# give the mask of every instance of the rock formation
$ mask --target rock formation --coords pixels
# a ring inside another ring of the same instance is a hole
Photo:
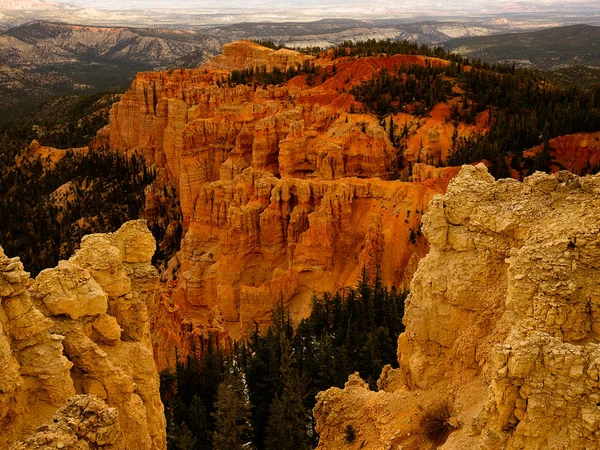
[[[562,136],[552,139],[547,144],[548,156],[553,173],[562,170],[566,170],[580,175],[599,172],[600,166],[600,132],[593,133],[579,133]],[[530,149],[523,153],[524,157],[533,158],[538,157],[544,148],[544,144]]]
[[[463,167],[458,177],[451,181],[445,196],[435,196],[423,221],[423,231],[431,246],[428,256],[421,260],[412,282],[405,315],[406,330],[398,340],[399,370],[385,369],[378,383],[380,392],[371,392],[357,375],[351,376],[344,390],[335,388],[319,394],[315,413],[321,438],[319,449],[357,448],[370,449],[405,448],[436,448],[424,433],[421,420],[443,399],[452,405],[445,422],[447,438],[439,449],[600,449],[600,338],[599,242],[600,224],[600,176],[579,177],[563,171],[552,175],[537,173],[520,182],[510,179],[494,181],[483,165]],[[357,438],[350,444],[344,441],[344,430],[351,425]]]
[[[12,449],[41,448],[100,448],[157,450],[166,448],[164,415],[159,393],[159,382],[151,346],[148,308],[152,308],[158,289],[158,272],[149,264],[155,249],[155,241],[142,220],[125,223],[116,233],[86,236],[74,256],[67,261],[60,261],[57,268],[43,270],[34,281],[29,278],[18,258],[7,258],[0,248],[0,369],[0,448],[8,448],[9,444],[34,432],[32,436],[12,445]],[[52,425],[42,425],[55,416]]]
[[[66,405],[57,411],[51,424],[39,427],[33,435],[11,446],[11,450],[56,449],[74,450],[83,449],[95,449],[118,450],[121,446],[122,435],[118,419],[118,412],[116,408],[108,408],[105,402],[90,393],[86,395],[77,395],[66,400]]]
[[[291,67],[295,68],[304,62],[315,58],[295,51],[283,48],[275,50],[259,45],[250,41],[237,41],[222,45],[222,54],[215,57],[207,63],[204,67],[211,70],[236,70],[253,68],[254,69],[264,69],[270,73],[274,69],[285,71]]]
[[[247,42],[238,42],[225,46],[223,54],[201,69],[139,74],[131,88],[111,110],[109,125],[99,133],[94,144],[116,151],[140,152],[158,171],[159,180],[167,186],[174,186],[180,199],[184,233],[181,250],[164,275],[165,289],[155,310],[154,346],[159,368],[173,361],[175,345],[183,354],[189,346],[189,336],[213,331],[237,337],[256,322],[267,323],[272,305],[282,298],[298,317],[306,313],[313,290],[321,292],[355,284],[364,264],[372,271],[379,264],[386,285],[406,285],[419,258],[425,254],[426,244],[419,234],[420,218],[433,195],[444,191],[453,170],[419,172],[419,184],[389,181],[398,169],[397,153],[380,121],[371,115],[355,112],[362,107],[347,90],[383,69],[392,70],[405,64],[442,65],[448,61],[411,55],[335,59],[310,59],[321,69],[315,74],[301,74],[278,86],[229,85],[227,70],[264,66],[284,70],[310,57],[287,50],[273,50]],[[447,120],[448,107],[424,123],[404,113],[413,140],[418,141],[420,128],[435,124],[443,139],[433,134],[420,151],[406,150],[413,162],[435,160],[448,154],[453,127]],[[476,127],[466,127],[461,133],[473,133]],[[416,243],[410,242],[411,232],[418,237]],[[433,151],[431,158],[426,157],[429,146]]]

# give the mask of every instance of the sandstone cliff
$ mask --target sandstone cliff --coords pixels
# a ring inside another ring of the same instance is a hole
[[[189,345],[189,334],[201,334],[209,330],[237,337],[254,322],[267,323],[272,304],[282,298],[297,316],[306,314],[313,290],[321,292],[355,284],[364,264],[372,271],[379,263],[385,284],[398,286],[408,284],[417,260],[426,252],[426,244],[419,234],[420,218],[433,195],[444,191],[453,170],[419,170],[418,183],[389,182],[398,169],[398,149],[389,141],[389,134],[376,117],[357,112],[361,107],[347,90],[384,69],[391,70],[404,64],[437,65],[449,63],[435,58],[401,55],[355,59],[339,58],[333,63],[325,57],[314,61],[321,67],[317,74],[301,74],[278,86],[228,85],[228,70],[260,66],[284,69],[308,57],[288,50],[274,51],[245,41],[224,46],[224,53],[202,69],[140,74],[110,113],[110,125],[99,133],[94,145],[107,147],[115,151],[138,151],[157,169],[160,182],[175,187],[181,203],[184,234],[180,252],[163,275],[165,289],[157,305],[153,334],[155,352],[160,368],[173,361],[175,345],[183,354]],[[411,139],[404,164],[437,160],[449,153],[452,125],[446,120],[449,108],[444,109],[426,122],[404,113]],[[436,125],[436,131],[424,140],[418,137],[424,128]],[[468,127],[460,132],[473,133],[476,127]],[[408,238],[417,235],[416,243]]]
[[[0,407],[0,449],[36,431],[34,435],[10,447],[15,449],[38,448],[67,448],[166,449],[164,415],[159,393],[159,382],[151,346],[148,310],[155,300],[158,284],[158,274],[150,264],[156,242],[142,221],[127,222],[116,233],[85,236],[77,253],[67,261],[61,261],[56,268],[43,270],[35,280],[31,280],[18,258],[7,258],[0,247]],[[52,425],[43,425],[56,414]]]
[[[222,46],[222,54],[215,57],[204,65],[203,68],[214,70],[236,70],[253,68],[254,69],[264,69],[270,72],[275,68],[280,70],[285,71],[291,67],[295,67],[302,64],[306,60],[316,59],[295,51],[283,48],[276,50],[261,46],[250,41],[236,41]]]
[[[423,221],[423,231],[431,245],[430,253],[420,262],[412,283],[405,314],[406,332],[399,337],[398,351],[400,370],[385,369],[379,381],[380,392],[373,392],[354,374],[343,390],[333,388],[319,395],[315,413],[321,438],[319,449],[357,448],[372,449],[405,448],[436,448],[424,434],[421,420],[438,402],[446,400],[452,405],[446,421],[448,437],[439,449],[600,449],[599,325],[600,321],[598,277],[600,175],[580,178],[566,172],[549,175],[537,173],[521,182],[508,179],[495,182],[483,165],[465,166],[449,186],[445,196],[435,196]],[[351,425],[357,437],[353,443],[344,442],[344,430]]]
[[[593,173],[597,173],[600,167],[600,132],[593,133],[580,133],[562,136],[552,139],[548,143],[548,157],[551,162],[552,171],[566,170],[581,175]],[[541,145],[528,150],[523,153],[523,157],[536,158],[543,150],[545,145]]]

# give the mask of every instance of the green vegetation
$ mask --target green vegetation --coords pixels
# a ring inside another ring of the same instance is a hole
[[[449,420],[452,416],[452,408],[450,403],[448,400],[444,400],[424,410],[420,419],[420,427],[425,437],[429,442],[437,447],[443,444],[454,429],[454,428],[449,422]]]
[[[448,160],[448,164],[455,165],[486,159],[493,164],[492,173],[497,177],[505,177],[509,175],[508,164],[521,157],[523,150],[547,142],[551,139],[562,135],[581,132],[600,131],[600,85],[590,90],[585,90],[575,87],[564,89],[548,84],[527,70],[514,69],[509,71],[487,70],[463,71],[458,78],[465,93],[461,97],[461,110],[454,111],[456,116],[472,123],[476,113],[489,109],[491,129],[488,133],[472,140],[459,142],[454,152]],[[537,169],[548,171],[549,165]]]
[[[402,321],[406,291],[398,292],[383,286],[378,276],[371,280],[364,271],[357,288],[313,298],[312,313],[294,328],[288,311],[281,304],[273,310],[271,326],[261,334],[257,327],[244,342],[232,344],[230,353],[224,355],[213,337],[195,343],[194,354],[178,364],[173,372],[168,370],[161,372],[161,395],[166,408],[169,449],[206,450],[249,448],[273,450],[299,450],[312,448],[318,443],[311,412],[318,392],[333,386],[343,386],[349,374],[358,371],[374,390],[383,365],[390,364],[396,367],[396,339],[403,329]],[[354,429],[346,431],[346,440],[354,440]],[[186,444],[180,441],[186,436]]]
[[[2,245],[7,254],[20,256],[28,270],[35,274],[44,268],[55,266],[59,259],[66,259],[73,253],[75,246],[85,234],[115,230],[125,221],[140,217],[144,206],[144,187],[154,180],[154,174],[147,170],[142,158],[134,156],[130,159],[115,153],[94,151],[84,154],[67,151],[62,159],[50,168],[44,169],[52,164],[39,158],[25,159],[18,165],[3,169],[0,179],[0,208],[3,212],[0,234]],[[62,194],[54,193],[61,186]]]
[[[214,447],[223,450],[238,450],[243,449],[245,444],[251,440],[251,427],[250,423],[251,411],[250,405],[245,390],[244,380],[241,372],[231,366],[224,376],[223,380],[218,386],[216,399],[214,416],[215,422]]]
[[[443,67],[421,66],[401,67],[391,73],[383,70],[374,75],[372,79],[354,88],[351,93],[370,111],[380,117],[403,110],[418,116],[426,116],[436,103],[454,99],[451,117],[456,127],[459,121],[474,124],[479,113],[489,111],[487,123],[490,127],[489,132],[469,140],[455,138],[453,152],[446,163],[450,165],[465,164],[486,159],[492,164],[491,173],[497,177],[509,176],[509,165],[519,165],[523,150],[548,142],[552,138],[571,133],[600,131],[600,84],[586,90],[575,86],[564,88],[547,82],[541,72],[501,65],[493,65],[477,60],[473,61],[447,53],[442,49],[432,49],[414,44],[370,41],[348,47],[350,54],[363,55],[411,51],[415,54],[422,54],[450,60],[450,64]],[[535,161],[525,161],[525,167],[530,171],[535,169],[549,171],[550,159],[539,159]],[[392,124],[390,128],[391,141],[402,151],[402,135],[396,134]],[[451,85],[456,85],[461,93],[452,94]]]
[[[10,145],[16,148],[17,153],[28,146],[34,138],[42,141],[46,145],[57,148],[73,148],[85,146],[100,128],[108,124],[110,106],[119,99],[120,95],[114,91],[105,91],[92,94],[64,96],[55,97],[43,103],[33,110],[25,115],[0,123],[0,134],[3,138],[0,142],[0,153],[6,153]]]
[[[247,84],[252,83],[254,86],[261,85],[265,86],[270,85],[279,85],[301,74],[305,74],[314,75],[320,69],[313,63],[307,60],[302,64],[298,64],[297,67],[291,67],[286,71],[282,71],[276,67],[271,71],[267,72],[266,66],[239,70],[232,70],[226,83],[230,86],[241,84]]]
[[[394,41],[390,39],[382,40],[368,39],[370,40],[356,42],[350,41],[346,41],[333,48],[333,56],[336,58],[347,56],[354,57],[377,56],[384,54],[388,56],[400,54],[409,55],[419,55],[444,59],[459,60],[463,60],[460,56],[452,54],[441,47],[430,47],[424,44],[419,44],[405,40],[401,41]]]
[[[514,33],[489,36],[458,38],[445,43],[444,47],[450,51],[458,52],[467,57],[483,59],[490,63],[515,63],[521,66],[536,69],[551,70],[574,65],[596,67],[600,66],[600,27],[580,24],[530,32]]]
[[[345,427],[344,432],[344,439],[346,443],[350,444],[355,441],[356,437],[356,435],[354,429],[352,425],[349,424]]]
[[[255,43],[261,46],[269,48],[274,50],[278,50],[284,48],[286,48],[285,45],[279,44],[274,43],[273,41],[269,40],[251,39],[250,41]]]
[[[574,66],[560,68],[547,73],[548,80],[556,84],[564,87],[577,86],[586,89],[592,88],[596,85],[600,84],[600,68],[596,68],[581,66]]]
[[[49,158],[30,154],[26,150],[33,139],[39,139],[46,144],[59,148],[79,147],[88,143],[92,136],[108,122],[108,106],[119,97],[114,94],[96,94],[87,96],[60,97],[46,103],[25,120],[18,123],[5,125],[0,128],[0,207],[3,212],[0,222],[0,241],[7,255],[21,257],[27,269],[35,275],[42,269],[55,266],[60,259],[68,258],[85,234],[114,231],[125,221],[143,217],[145,205],[145,188],[155,180],[154,172],[149,170],[139,155],[127,156],[102,150],[94,150],[87,153],[67,151],[57,163],[51,162]],[[179,248],[182,230],[178,197],[174,189],[163,187],[155,208],[158,216],[150,218],[149,226],[159,245],[153,262],[160,266]]]
[[[425,116],[437,103],[444,102],[451,93],[452,87],[451,83],[444,79],[445,69],[441,67],[431,67],[428,61],[426,68],[418,65],[400,67],[397,71],[390,73],[385,69],[378,72],[371,80],[352,89],[351,93],[371,111],[375,112],[380,117],[385,117],[391,113],[400,111],[413,102],[418,102],[419,106],[415,111],[415,115]]]

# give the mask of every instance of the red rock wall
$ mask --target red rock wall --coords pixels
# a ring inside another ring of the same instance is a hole
[[[170,265],[177,278],[166,285],[161,306],[155,313],[155,349],[160,365],[166,365],[175,346],[185,353],[187,336],[210,328],[237,337],[256,322],[267,324],[272,305],[283,298],[297,318],[308,313],[312,294],[354,285],[364,265],[373,273],[378,264],[385,283],[398,286],[407,283],[419,257],[426,252],[426,242],[420,237],[414,245],[409,239],[410,231],[419,229],[420,217],[433,195],[444,191],[448,178],[412,183],[388,181],[396,163],[396,152],[376,117],[349,112],[355,100],[346,90],[384,67],[401,66],[402,56],[336,61],[336,73],[316,83],[303,74],[278,87],[219,86],[228,72],[202,69],[139,74],[131,88],[112,109],[109,127],[97,137],[117,151],[137,150],[158,168],[160,178],[175,186],[181,201],[185,234],[178,260]],[[220,67],[245,67],[257,48],[235,44],[249,54],[235,55],[228,51],[218,60]],[[423,57],[414,57],[416,63],[426,63]],[[273,56],[273,51],[265,48],[262,52]],[[289,54],[292,63],[299,57]]]

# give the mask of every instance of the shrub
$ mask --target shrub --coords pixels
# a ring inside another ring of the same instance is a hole
[[[455,428],[449,423],[449,420],[452,416],[452,408],[449,401],[446,400],[433,405],[424,411],[420,421],[421,429],[427,440],[436,445],[440,445],[444,443],[448,436]]]
[[[356,435],[354,429],[352,425],[348,424],[345,428],[344,433],[344,438],[345,442],[349,444],[355,441]]]

